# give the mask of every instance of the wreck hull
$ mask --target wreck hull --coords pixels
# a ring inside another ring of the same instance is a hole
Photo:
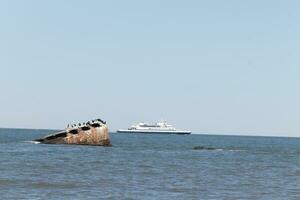
[[[44,144],[65,144],[80,145],[84,145],[105,146],[111,146],[110,140],[109,137],[108,129],[106,125],[102,125],[99,127],[90,127],[89,130],[85,130],[77,129],[75,134],[70,130],[66,130],[58,132],[52,134],[36,140],[34,140]]]

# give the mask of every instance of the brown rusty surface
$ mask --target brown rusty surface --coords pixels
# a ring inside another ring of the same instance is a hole
[[[85,131],[79,130],[79,133],[77,134],[72,134],[68,133],[64,140],[67,144],[71,144],[96,145],[101,145],[104,140],[106,144],[108,140],[109,142],[109,138],[108,129],[106,125],[102,125],[101,127],[95,127],[97,128],[91,127],[91,129],[87,131]]]

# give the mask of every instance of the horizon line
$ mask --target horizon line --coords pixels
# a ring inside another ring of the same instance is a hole
[[[206,132],[201,133],[201,131],[191,131],[193,132],[189,135],[197,135],[214,136],[230,136],[247,137],[269,137],[286,138],[300,138],[300,136],[295,136],[277,135],[256,135],[248,134],[242,135],[244,134],[240,132],[238,133],[215,133],[217,132],[213,133]],[[11,129],[22,130],[20,129],[29,130],[51,130],[55,131],[59,130],[63,130],[64,129],[46,128],[22,128],[18,127],[14,128],[8,127],[0,127],[0,129]],[[117,133],[116,130],[112,130],[114,131],[109,131],[109,133]]]

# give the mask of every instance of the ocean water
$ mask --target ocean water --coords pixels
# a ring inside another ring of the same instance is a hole
[[[239,199],[270,199],[274,200],[291,199],[300,200],[300,138],[251,137],[227,136],[195,135],[156,135],[111,133],[112,147],[77,146],[36,144],[30,141],[53,131],[45,130],[0,129],[0,199],[130,199],[226,199],[230,200]],[[192,150],[196,146],[203,146],[217,148],[214,150]]]

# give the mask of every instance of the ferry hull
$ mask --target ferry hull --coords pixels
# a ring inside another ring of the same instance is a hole
[[[191,134],[191,131],[164,131],[148,130],[127,130],[123,129],[125,130],[119,129],[121,130],[117,130],[117,133],[138,133],[153,134],[179,134],[184,135]]]

